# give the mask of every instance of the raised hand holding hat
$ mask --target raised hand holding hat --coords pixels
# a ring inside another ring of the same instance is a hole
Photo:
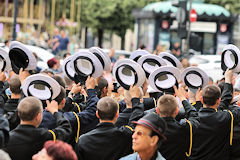
[[[131,85],[142,86],[142,85],[145,81],[146,78],[145,73],[141,66],[139,64],[132,60],[128,59],[121,59],[116,62],[113,68],[113,71],[112,71],[114,79],[125,89],[128,90]]]
[[[149,83],[152,89],[159,92],[163,91],[164,92],[170,93],[174,93],[173,85],[178,86],[178,81],[180,78],[180,70],[178,68],[171,66],[162,66],[150,74],[149,79]]]
[[[221,59],[221,67],[224,72],[227,68],[228,68],[232,70],[234,71],[232,72],[240,72],[240,52],[239,48],[232,44],[229,44],[225,46],[222,52]]]
[[[181,74],[181,79],[189,88],[193,93],[197,93],[196,92],[198,88],[202,88],[206,86],[207,84],[208,86],[209,78],[209,77],[204,71],[197,67],[189,67],[185,69],[184,69],[182,73]]]
[[[36,68],[36,64],[37,62],[35,57],[31,51],[23,44],[17,41],[13,41],[10,43],[9,52],[9,57],[11,62],[11,66],[13,71],[18,74],[21,67],[24,70],[35,70]]]

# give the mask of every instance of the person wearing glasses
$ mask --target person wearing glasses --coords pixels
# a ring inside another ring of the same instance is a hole
[[[132,148],[135,152],[135,153],[122,158],[119,160],[165,160],[165,159],[157,149],[161,145],[162,141],[166,139],[164,135],[167,125],[163,118],[159,117],[157,114],[152,112],[148,114],[136,122],[131,122],[137,124],[135,128],[134,134],[132,136]]]

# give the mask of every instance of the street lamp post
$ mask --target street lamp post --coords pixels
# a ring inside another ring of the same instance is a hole
[[[16,30],[17,21],[18,7],[18,0],[14,0],[14,16],[13,29],[12,40],[16,40],[17,35]]]

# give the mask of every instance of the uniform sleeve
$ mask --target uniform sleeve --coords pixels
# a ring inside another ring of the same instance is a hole
[[[0,114],[0,148],[4,147],[7,143],[9,138],[9,124],[7,119],[2,116],[4,115]]]
[[[203,103],[202,105],[201,101],[197,101],[194,103],[192,103],[192,105],[198,112],[202,107],[203,109]]]
[[[221,97],[221,99],[218,109],[225,110],[223,109],[228,109],[229,106],[232,100],[233,87],[232,84],[226,83],[224,83],[224,87]]]
[[[193,129],[198,127],[200,123],[199,124],[200,118],[198,117],[198,113],[197,111],[188,101],[184,100],[183,99],[182,103],[185,110],[185,115],[186,117],[190,122],[193,128]]]
[[[90,124],[93,120],[97,119],[96,114],[97,107],[97,103],[99,100],[99,99],[96,94],[96,90],[94,89],[88,89],[87,92],[88,95],[87,100],[87,105],[86,109],[85,109],[81,112],[77,114],[80,120],[81,125],[86,125]]]
[[[53,115],[56,121],[57,127],[49,132],[49,134],[53,136],[53,140],[54,138],[54,133],[56,137],[56,139],[59,139],[65,141],[69,138],[72,132],[71,126],[68,120],[64,118],[64,117],[61,113],[57,112],[56,111]]]
[[[130,101],[132,101],[132,115],[130,117],[129,122],[129,126],[135,127],[136,126],[132,124],[133,121],[137,121],[144,116],[144,105],[141,103],[139,98],[134,98]]]

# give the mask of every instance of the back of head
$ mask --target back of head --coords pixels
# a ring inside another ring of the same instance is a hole
[[[167,94],[165,95],[164,95],[159,98],[157,106],[158,106],[160,114],[162,115],[160,116],[168,117],[172,117],[174,114],[178,106],[178,104],[176,98],[172,95]]]
[[[118,109],[118,104],[115,100],[110,97],[104,97],[100,99],[97,104],[97,109],[99,117],[102,120],[113,120],[118,111],[119,107]]]
[[[204,87],[202,91],[202,95],[203,101],[204,104],[209,107],[210,106],[211,106],[215,105],[217,101],[220,97],[221,96],[221,92],[220,88],[215,85],[209,85],[205,87]]]
[[[52,141],[48,141],[44,144],[44,148],[46,149],[48,155],[54,159],[52,160],[77,160],[77,158],[76,154],[73,149],[70,145],[62,141],[58,140],[54,141],[56,142]]]
[[[102,76],[98,83],[98,87],[101,92],[103,88],[106,87],[107,89],[108,85],[108,81],[103,77]]]
[[[27,97],[23,99],[22,99],[18,105],[18,114],[20,119],[24,121],[32,121],[38,113],[42,112],[43,108],[42,107],[42,103],[38,98],[30,96],[31,97]]]
[[[73,82],[72,80],[65,75],[64,78],[65,84],[66,82],[66,87],[71,87],[71,86]]]
[[[64,78],[62,78],[62,77],[58,75],[54,75],[52,78],[56,80],[64,89],[66,85]]]
[[[59,105],[66,96],[66,92],[65,89],[61,86],[61,90],[59,94],[54,100],[57,101],[57,102]]]
[[[14,75],[10,78],[9,85],[10,89],[12,93],[16,94],[20,94],[21,92],[21,82],[18,75]]]

